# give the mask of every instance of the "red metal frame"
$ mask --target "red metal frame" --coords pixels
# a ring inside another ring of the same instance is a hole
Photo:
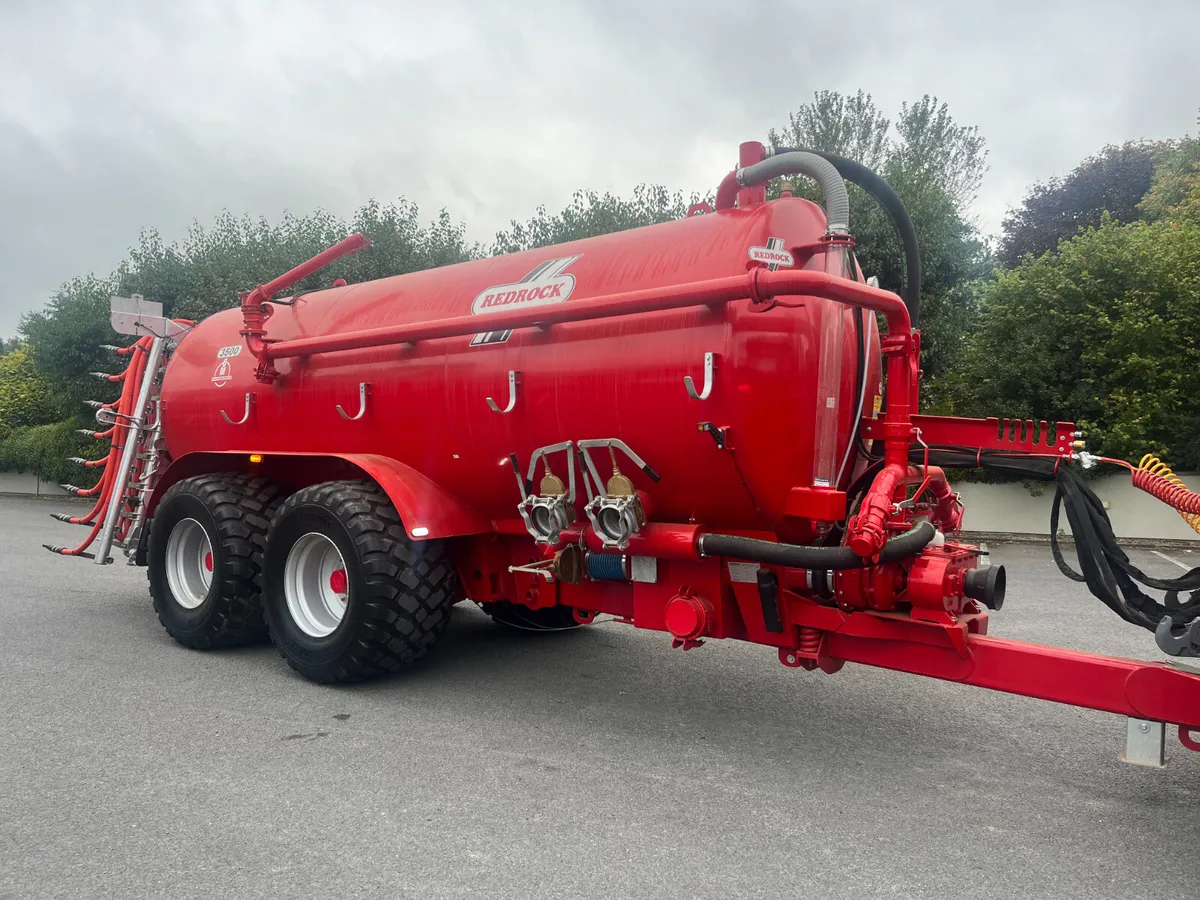
[[[1021,695],[1133,717],[1174,723],[1192,728],[1200,727],[1200,678],[1163,663],[1148,663],[978,635],[966,635],[965,656],[959,648],[922,643],[892,622],[863,615],[852,628],[830,634],[829,654],[838,659],[903,671]]]
[[[1038,455],[1047,454],[1064,457],[1071,456],[1076,425],[1071,422],[1049,423],[1045,421],[988,418],[984,419],[919,415],[913,415],[911,419],[913,427],[918,429],[920,440],[929,445],[962,445],[972,449],[1001,450]],[[859,426],[865,440],[883,438],[883,421],[865,417]]]

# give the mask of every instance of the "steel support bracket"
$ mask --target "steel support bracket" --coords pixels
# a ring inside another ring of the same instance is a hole
[[[1166,766],[1165,743],[1165,727],[1164,722],[1140,719],[1129,717],[1127,721],[1126,745],[1121,757],[1124,762],[1145,767],[1162,768]]]

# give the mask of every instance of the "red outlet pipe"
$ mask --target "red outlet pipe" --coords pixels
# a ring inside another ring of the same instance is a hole
[[[815,271],[783,270],[772,272],[758,266],[745,274],[661,288],[653,288],[599,296],[564,304],[523,309],[489,315],[487,325],[495,331],[628,315],[700,305],[712,305],[748,299],[761,303],[765,312],[773,297],[805,295],[817,296],[883,313],[893,335],[909,335],[911,328],[907,309],[897,295],[857,282]],[[477,316],[467,315],[444,319],[269,343],[257,354],[262,362],[471,334],[479,330],[480,320]],[[907,409],[907,390],[899,385],[905,396],[894,401]],[[889,396],[889,413],[894,399]]]
[[[714,206],[716,211],[733,208],[740,186],[737,181],[737,171],[736,167],[726,175],[719,185],[716,193]]]
[[[865,496],[858,512],[847,524],[848,545],[857,555],[867,559],[875,559],[890,537],[884,523],[893,515],[893,505],[902,498],[901,493],[909,484],[919,483],[918,494],[928,490],[934,499],[933,521],[944,531],[955,532],[961,527],[962,509],[941,468],[936,466],[918,467],[888,463],[877,476]]]
[[[263,352],[265,348],[265,323],[272,311],[263,305],[273,296],[343,256],[359,252],[369,246],[370,242],[362,233],[355,233],[281,275],[264,285],[259,285],[242,296],[242,306],[244,327],[240,334],[245,338],[248,349],[263,361]]]

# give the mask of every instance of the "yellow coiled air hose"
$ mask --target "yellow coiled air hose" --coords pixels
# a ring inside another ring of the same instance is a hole
[[[1171,486],[1171,490],[1161,491],[1149,491],[1175,507],[1181,516],[1196,532],[1200,534],[1200,513],[1189,509],[1196,504],[1186,502],[1184,498],[1190,499],[1195,496],[1167,464],[1151,454],[1147,454],[1141,459],[1134,476],[1134,485],[1147,490],[1147,481],[1151,484],[1165,482]],[[1137,473],[1145,473],[1139,478]],[[1185,502],[1172,502],[1172,500]]]

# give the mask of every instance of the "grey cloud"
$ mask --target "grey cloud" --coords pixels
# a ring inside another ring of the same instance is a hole
[[[345,215],[369,198],[409,197],[430,216],[443,205],[480,241],[541,203],[555,209],[580,186],[626,193],[641,180],[686,190],[710,190],[733,162],[739,141],[764,137],[817,89],[869,90],[888,113],[927,92],[943,98],[961,122],[979,125],[989,144],[991,168],[975,208],[981,224],[991,231],[1031,181],[1062,173],[1107,142],[1178,135],[1194,126],[1200,65],[1189,38],[1200,30],[1200,4],[1171,1],[1137,11],[1117,2],[896,4],[874,0],[838,7],[814,3],[639,2],[632,0],[403,3],[247,2],[8,3],[0,0],[0,33],[6,37],[0,73],[0,335],[13,333],[20,312],[40,305],[58,284],[75,274],[110,271],[146,225],[178,238],[194,218],[206,223],[223,208],[269,216],[321,207]]]

